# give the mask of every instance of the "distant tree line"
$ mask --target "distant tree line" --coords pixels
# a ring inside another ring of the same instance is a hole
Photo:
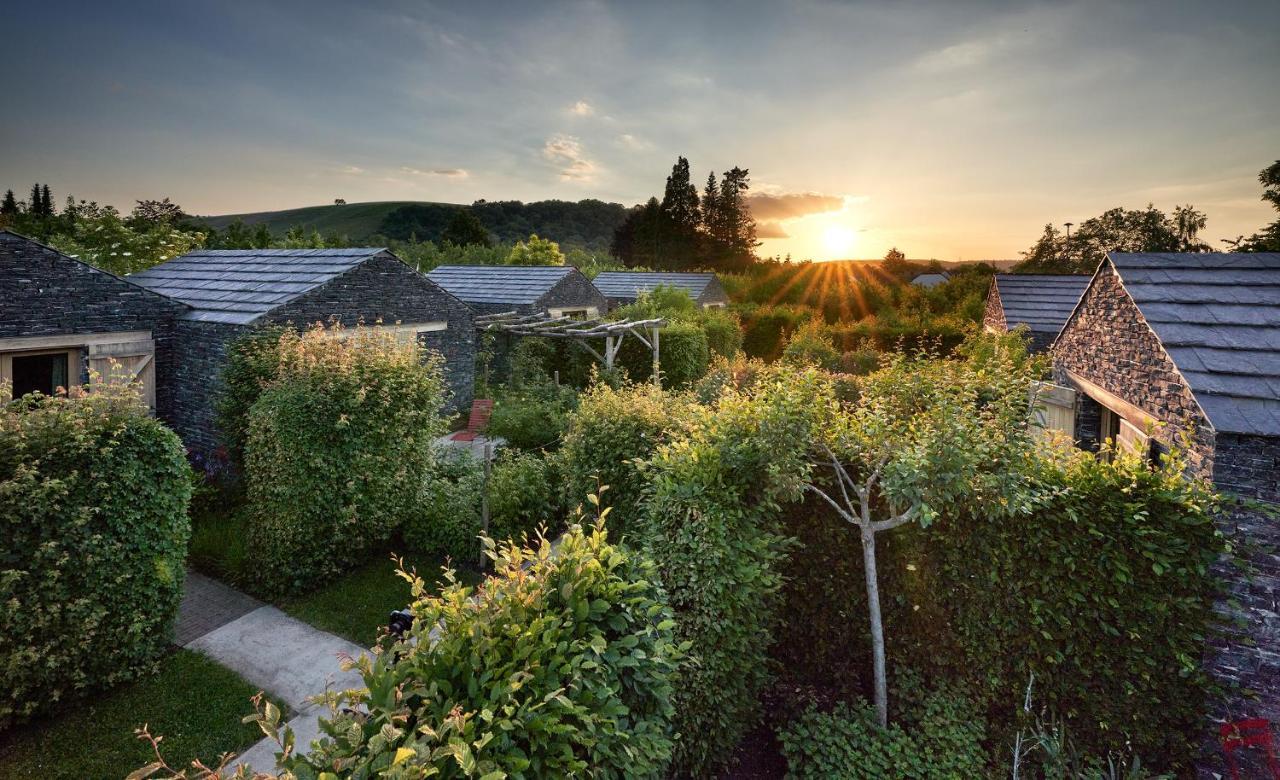
[[[552,200],[525,203],[518,201],[477,201],[465,209],[451,204],[422,203],[403,206],[387,214],[376,234],[395,241],[426,241],[464,245],[490,243],[514,243],[535,233],[565,246],[577,247],[595,253],[607,252],[615,229],[625,220],[627,213],[623,205],[592,199],[576,202]]]
[[[667,179],[662,201],[652,198],[643,205],[633,208],[615,232],[611,248],[612,254],[627,267],[645,267],[657,270],[685,270],[698,268],[731,271],[743,269],[756,261],[755,251],[759,244],[754,220],[746,203],[750,182],[748,169],[734,166],[717,181],[714,171],[709,174],[701,196],[692,182],[689,163],[685,157],[679,157]]]

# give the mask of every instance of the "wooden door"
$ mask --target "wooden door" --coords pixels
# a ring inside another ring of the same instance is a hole
[[[89,366],[91,383],[122,383],[135,384],[148,407],[155,409],[155,376],[154,341],[147,339],[124,342],[95,344],[89,346]]]

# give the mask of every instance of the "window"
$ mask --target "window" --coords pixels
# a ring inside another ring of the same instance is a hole
[[[32,392],[38,392],[48,396],[54,395],[59,387],[68,388],[69,380],[70,355],[67,351],[52,353],[20,355],[12,355],[12,365],[13,397],[17,398]]]
[[[585,319],[588,315],[588,309],[566,309],[561,311],[560,316],[564,316],[576,319]]]

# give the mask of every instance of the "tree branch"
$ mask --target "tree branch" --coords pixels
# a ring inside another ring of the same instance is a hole
[[[856,518],[844,509],[840,507],[838,503],[831,498],[822,490],[812,485],[806,485],[806,489],[821,497],[836,510],[843,519],[853,524],[861,526],[860,520]]]
[[[917,506],[913,506],[902,514],[884,521],[874,522],[870,524],[871,530],[875,533],[889,530],[913,521],[919,513]]]

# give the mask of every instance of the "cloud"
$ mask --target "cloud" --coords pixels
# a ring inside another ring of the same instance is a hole
[[[575,116],[586,117],[595,114],[595,108],[584,100],[579,100],[569,108],[569,112]]]
[[[617,137],[617,143],[624,148],[633,151],[643,151],[653,148],[653,143],[628,133],[624,133]]]
[[[599,168],[596,162],[587,157],[578,138],[562,134],[557,134],[547,139],[542,150],[543,158],[559,167],[559,175],[561,180],[587,182],[593,179]]]
[[[784,194],[758,193],[748,196],[747,203],[754,218],[758,221],[778,221],[797,218],[813,214],[838,211],[846,205],[847,199],[843,196],[811,193],[788,193]]]
[[[439,177],[453,179],[465,179],[470,175],[467,170],[459,168],[448,168],[424,170],[406,166],[402,166],[401,171],[405,173],[417,176],[432,177]]]
[[[340,168],[341,172],[345,174],[355,175],[364,174],[365,169],[352,165],[347,165]]]
[[[757,222],[756,229],[757,238],[762,239],[783,239],[791,237],[780,222],[774,221],[769,221],[765,222]]]

